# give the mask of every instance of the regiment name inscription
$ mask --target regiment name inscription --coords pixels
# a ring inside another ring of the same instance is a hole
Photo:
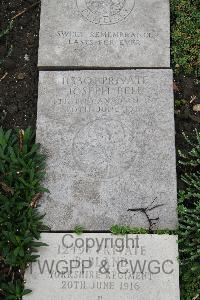
[[[46,249],[42,249],[39,260],[31,265],[25,276],[27,287],[34,289],[32,293],[23,299],[37,300],[36,299],[44,300],[49,299],[54,300],[77,299],[86,300],[119,300],[123,297],[124,300],[128,300],[132,299],[139,300],[179,300],[178,263],[177,258],[178,252],[176,240],[177,236],[138,235],[118,236],[114,236],[110,234],[84,234],[79,237],[73,234],[65,233],[61,234],[53,233],[42,234],[42,241],[50,245]]]

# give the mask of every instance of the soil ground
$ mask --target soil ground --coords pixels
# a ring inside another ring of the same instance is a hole
[[[0,11],[0,30],[7,28],[8,24],[12,17],[16,16],[26,8],[30,8],[14,19],[12,31],[0,39],[0,63],[3,59],[3,63],[0,66],[0,125],[4,128],[14,128],[18,127],[23,128],[30,126],[34,128],[36,123],[37,102],[38,90],[38,76],[37,63],[38,41],[40,17],[40,6],[37,0],[2,0]],[[197,79],[193,78],[188,78],[180,75],[175,78],[174,84],[175,100],[184,100],[184,104],[176,107],[175,111],[176,131],[176,149],[185,148],[185,142],[182,136],[183,131],[190,136],[196,127],[200,130],[200,112],[194,112],[194,106],[200,103],[199,94],[199,89],[197,83]],[[8,52],[11,47],[13,49],[10,56],[6,57]]]
[[[38,37],[40,17],[40,8],[38,3],[37,5],[33,7],[14,20],[13,27],[10,33],[0,40],[0,60],[4,58],[12,45],[13,50],[9,58],[8,56],[0,67],[0,126],[7,128],[11,128],[18,127],[25,128],[29,126],[35,127],[38,89],[38,76],[37,63],[38,41]],[[0,30],[4,29],[8,26],[10,19],[26,8],[37,2],[34,0],[3,0],[0,6]],[[6,75],[6,77],[1,80],[1,78]]]

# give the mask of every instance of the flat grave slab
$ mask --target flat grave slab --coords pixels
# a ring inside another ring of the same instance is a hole
[[[109,234],[100,234],[92,233],[79,236],[67,233],[44,233],[41,240],[50,246],[40,249],[40,257],[38,261],[30,266],[25,275],[26,284],[27,288],[31,288],[34,292],[22,298],[25,300],[111,300],[179,300],[179,281],[178,252],[177,237],[166,235],[138,235],[116,236]]]
[[[66,0],[41,0],[41,19],[38,67],[42,68],[49,67],[105,67],[170,67],[170,17],[169,0]]]
[[[82,225],[88,230],[108,230],[114,224],[128,225],[138,227],[168,228],[175,229],[177,224],[176,205],[176,173],[173,108],[172,70],[104,70],[98,71],[41,72],[40,73],[37,126],[37,141],[41,143],[44,151],[47,156],[47,172],[45,184],[49,189],[51,193],[45,195],[41,201],[41,212],[46,214],[45,219],[46,224],[53,230],[73,230],[76,225]]]

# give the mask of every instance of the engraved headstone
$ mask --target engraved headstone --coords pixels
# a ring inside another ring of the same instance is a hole
[[[25,274],[26,284],[27,288],[31,288],[33,292],[22,299],[26,300],[108,300],[170,300],[179,300],[179,282],[178,253],[177,237],[165,235],[140,235],[114,236],[110,234],[84,234],[80,236],[64,233],[47,233],[42,235],[42,241],[50,246],[40,250],[40,257],[38,261],[32,264]]]
[[[176,180],[173,105],[172,76],[172,70],[111,70],[91,71],[50,72],[40,72],[37,127],[37,141],[41,143],[47,155],[47,173],[45,185],[49,188],[51,194],[46,194],[41,201],[41,212],[45,214],[45,223],[54,230],[69,230],[80,224],[90,230],[107,230],[114,224],[128,225],[136,227],[175,228],[177,223],[176,206]]]
[[[68,0],[41,0],[41,20],[40,33],[39,60],[38,64],[40,68],[56,66],[57,67],[159,67],[170,67],[170,41],[169,0]]]

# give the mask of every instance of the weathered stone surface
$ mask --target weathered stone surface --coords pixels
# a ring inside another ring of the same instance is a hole
[[[179,287],[178,248],[176,240],[177,236],[159,235],[142,235],[114,236],[110,234],[84,234],[80,236],[70,234],[56,233],[42,234],[42,241],[50,245],[49,247],[43,248],[38,262],[34,263],[30,269],[26,272],[25,277],[27,288],[31,288],[34,292],[24,297],[24,300],[92,300],[170,300],[179,300]]]
[[[38,67],[49,67],[53,66],[72,67],[170,67],[170,35],[169,0],[103,0],[42,0],[40,39]]]
[[[49,189],[51,194],[44,196],[41,202],[41,212],[46,213],[45,222],[54,230],[69,230],[80,224],[91,230],[108,230],[112,224],[130,225],[136,227],[149,227],[149,217],[157,228],[175,228],[177,223],[176,208],[176,181],[173,107],[172,74],[171,70],[117,70],[104,71],[99,71],[40,72],[37,130],[37,141],[41,143],[47,155],[47,175],[45,184]]]

